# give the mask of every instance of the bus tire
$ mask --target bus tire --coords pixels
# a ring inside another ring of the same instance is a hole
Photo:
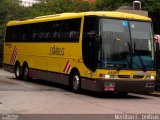
[[[81,84],[80,75],[77,73],[76,73],[72,75],[72,88],[73,92],[78,93],[80,93],[81,88]]]
[[[19,63],[17,62],[15,65],[14,71],[16,79],[18,80],[21,79],[22,75],[21,74],[21,68]]]
[[[22,72],[23,80],[28,80],[29,78],[29,69],[27,64],[25,64],[24,66],[23,64]]]

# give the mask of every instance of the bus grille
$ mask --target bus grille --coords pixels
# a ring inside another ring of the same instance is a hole
[[[118,75],[119,78],[130,78],[130,75]]]
[[[133,79],[141,79],[145,77],[141,75],[133,75]]]
[[[123,78],[121,79],[125,78],[124,79],[128,78],[135,79],[143,79],[145,77],[142,75],[118,75],[118,78]]]

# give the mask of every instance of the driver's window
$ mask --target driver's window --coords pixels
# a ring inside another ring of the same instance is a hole
[[[96,31],[98,30],[97,23],[97,18],[95,17],[85,17],[84,21],[83,36],[83,58],[84,62],[86,65],[90,70],[94,70],[94,67],[95,69],[97,63],[96,62],[97,57],[96,59],[96,57],[98,53],[97,52],[96,50],[95,52],[95,41],[96,37],[95,37],[98,32]]]

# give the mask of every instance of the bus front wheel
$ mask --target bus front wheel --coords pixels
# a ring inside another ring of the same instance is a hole
[[[78,93],[80,93],[81,85],[80,77],[79,74],[74,74],[72,77],[72,88],[73,92]]]

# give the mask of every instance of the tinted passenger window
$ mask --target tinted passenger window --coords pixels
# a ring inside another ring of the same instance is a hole
[[[77,18],[73,19],[63,20],[58,21],[54,21],[38,23],[34,23],[25,25],[9,26],[7,27],[6,34],[6,42],[78,42],[79,40],[80,30],[81,22],[81,18]]]

